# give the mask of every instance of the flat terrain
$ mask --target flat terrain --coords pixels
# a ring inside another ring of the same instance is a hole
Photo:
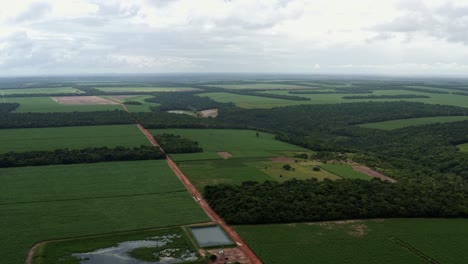
[[[145,99],[154,97],[150,95],[124,95],[126,96],[120,95],[112,95],[108,96],[103,96],[104,98],[108,98],[115,101],[122,102],[132,101],[136,101],[141,103],[141,105],[132,105],[128,104],[126,105],[127,109],[131,112],[151,112],[150,106],[151,107],[155,107],[160,105],[161,104],[144,101],[146,100]]]
[[[274,264],[286,264],[290,263],[301,264],[317,263],[326,264],[344,263],[355,264],[372,264],[376,263],[387,264],[399,263],[403,264],[446,263],[468,263],[468,256],[466,252],[466,242],[468,235],[468,219],[391,219],[384,220],[355,221],[336,223],[314,223],[243,226],[235,227],[236,231],[265,263]]]
[[[351,179],[371,180],[373,178],[369,176],[360,172],[354,170],[352,166],[348,164],[332,163],[326,163],[328,164],[324,164],[320,165],[320,167],[332,173],[344,178]]]
[[[75,165],[45,166],[30,168],[18,168],[0,169],[0,213],[2,221],[0,228],[0,252],[3,264],[23,264],[27,252],[32,245],[39,241],[72,237],[168,226],[172,226],[206,221],[210,220],[186,191],[184,187],[168,167],[165,161],[135,161],[133,162],[115,162]]]
[[[381,122],[370,123],[358,125],[359,127],[386,130],[391,130],[398,129],[411,126],[416,126],[437,123],[444,123],[461,121],[468,120],[468,116],[440,116],[438,117],[431,117],[413,118],[394,120],[387,121]]]
[[[457,146],[460,150],[461,152],[468,153],[468,143],[464,143],[464,144],[457,145]]]
[[[122,109],[120,105],[66,105],[55,102],[51,97],[17,97],[13,98],[6,98],[6,102],[15,102],[21,104],[14,112],[22,113],[29,112],[63,112],[86,111],[99,111],[118,110]]]
[[[272,84],[264,83],[253,83],[249,84],[237,84],[215,85],[208,85],[206,86],[225,88],[225,89],[240,90],[260,89],[271,90],[297,90],[314,89],[314,88],[306,86],[295,85],[287,84],[280,84],[270,83]]]
[[[202,153],[187,154],[179,154],[171,155],[176,161],[189,160],[221,159],[217,152],[229,152],[234,158],[257,157],[274,157],[279,155],[284,152],[308,151],[300,147],[279,141],[274,139],[274,135],[262,132],[258,132],[258,137],[256,136],[257,132],[250,130],[220,129],[153,129],[149,131],[154,135],[165,133],[170,133],[180,135],[198,142],[200,147],[204,150]]]
[[[68,127],[46,128],[0,129],[0,138],[4,139],[0,145],[0,153],[12,151],[18,152],[40,150],[50,150],[67,148],[72,149],[78,149],[90,147],[98,147],[105,146],[109,147],[122,146],[128,147],[132,146],[149,145],[148,141],[140,131],[136,125],[108,125],[106,126],[90,126]]]
[[[64,105],[113,105],[118,104],[115,102],[101,97],[95,96],[64,96],[60,97],[52,97],[53,100],[58,103]]]
[[[109,93],[116,92],[116,93],[121,92],[174,92],[191,91],[195,91],[200,90],[200,89],[188,87],[129,87],[121,87],[115,86],[117,87],[96,87],[98,90]]]
[[[46,87],[42,88],[34,88],[6,89],[1,89],[1,90],[5,95],[18,94],[63,94],[67,93],[71,94],[84,93],[84,92],[75,88],[69,87]]]

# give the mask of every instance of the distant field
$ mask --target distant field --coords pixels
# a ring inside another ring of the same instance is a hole
[[[163,92],[172,92],[191,91],[195,91],[200,90],[200,89],[188,87],[119,87],[115,86],[117,87],[96,87],[98,90],[109,93],[110,92]]]
[[[426,125],[426,124],[441,123],[455,122],[459,121],[468,120],[468,116],[441,116],[437,117],[430,117],[414,118],[394,120],[386,121],[382,122],[370,123],[358,125],[359,127],[386,130],[391,130],[398,129],[411,126]]]
[[[121,105],[65,105],[55,102],[52,98],[48,97],[19,97],[15,98],[6,98],[6,102],[15,102],[21,104],[14,112],[24,113],[25,112],[57,112],[92,111],[122,110]]]
[[[250,157],[272,157],[280,155],[282,152],[295,151],[308,151],[300,147],[279,141],[274,139],[274,135],[262,132],[258,132],[259,136],[256,136],[257,131],[247,130],[219,129],[154,129],[150,130],[153,135],[161,133],[169,133],[181,135],[196,141],[205,150],[201,153],[187,154],[179,154],[171,155],[177,161],[187,160],[208,159],[221,159],[216,152],[228,152],[233,155],[233,158]]]
[[[89,147],[97,147],[106,146],[108,147],[123,146],[127,147],[132,146],[149,145],[149,141],[146,138],[135,125],[109,125],[107,126],[90,126],[68,127],[46,128],[3,129],[0,129],[0,138],[4,139],[0,145],[0,153],[11,151],[20,152],[38,150],[52,150],[61,148],[78,149]]]
[[[122,102],[131,101],[137,101],[143,104],[141,105],[126,105],[127,109],[131,112],[151,112],[150,107],[155,107],[161,105],[158,103],[154,103],[145,101],[145,99],[154,97],[150,95],[132,95],[126,96],[118,95],[114,96],[110,95],[108,96],[104,96],[102,97],[108,98],[115,101],[116,99]]]
[[[466,246],[468,234],[468,220],[464,219],[393,219],[391,220],[374,220],[353,222],[329,223],[316,223],[240,226],[234,227],[239,234],[261,259],[264,263],[275,264],[307,264],[311,263],[332,264],[338,263],[359,264],[392,264],[396,263],[407,264],[442,263],[468,263],[468,256],[466,252]]]
[[[298,89],[302,90],[309,89],[314,89],[313,87],[285,84],[277,84],[271,83],[273,84],[261,83],[253,83],[251,84],[238,84],[216,85],[208,85],[206,86],[214,87],[218,87],[227,89],[238,90],[260,89],[277,90],[281,89],[290,90]]]
[[[404,101],[419,102],[431,104],[437,104],[450,105],[464,107],[468,107],[468,97],[450,94],[439,94],[399,90],[377,90],[372,93],[377,96],[388,95],[401,95],[410,94],[430,96],[430,98],[393,99],[343,99],[344,96],[356,95],[357,94],[343,92],[338,94],[303,94],[297,95],[303,97],[310,98],[310,101],[297,101],[281,99],[260,97],[256,96],[233,94],[226,92],[204,93],[200,94],[200,96],[206,96],[216,101],[224,103],[231,102],[242,108],[270,108],[284,106],[311,104],[335,104],[340,103],[363,102],[375,101],[379,102],[388,101]],[[290,91],[272,91],[274,90],[258,92],[261,93],[283,95],[295,95],[288,92]]]
[[[18,168],[0,169],[0,213],[2,221],[0,228],[0,254],[4,264],[22,264],[28,250],[34,243],[45,240],[91,235],[158,227],[171,226],[208,221],[209,219],[194,201],[164,161],[136,161],[134,162],[116,162],[74,165],[44,166],[33,168]]]
[[[457,146],[460,150],[461,152],[468,153],[468,143],[464,143],[464,144],[457,145]]]
[[[70,87],[47,87],[43,88],[28,88],[22,89],[24,88],[18,89],[1,89],[1,93],[2,91],[5,95],[18,94],[62,94],[67,93],[71,94],[84,93],[83,91]]]
[[[369,180],[373,179],[369,176],[365,174],[353,170],[352,166],[347,164],[329,163],[324,164],[320,165],[320,167],[332,173],[344,178],[351,179],[355,179]]]

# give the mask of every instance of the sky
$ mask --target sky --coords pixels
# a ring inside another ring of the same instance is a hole
[[[49,0],[40,1],[27,0],[1,0],[0,19],[0,76],[35,75],[151,73],[210,73],[221,72],[335,74],[458,76],[468,77],[468,0],[449,1],[445,0],[265,0]]]

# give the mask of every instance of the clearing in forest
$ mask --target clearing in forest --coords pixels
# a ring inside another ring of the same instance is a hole
[[[63,97],[52,97],[53,100],[60,104],[69,105],[109,105],[118,104],[116,102],[96,96],[65,96]]]

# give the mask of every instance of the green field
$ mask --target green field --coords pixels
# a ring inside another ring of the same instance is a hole
[[[325,164],[320,165],[321,168],[339,176],[344,178],[351,179],[371,180],[373,178],[365,174],[353,170],[352,166],[347,164],[329,163],[327,163]]]
[[[114,232],[187,224],[208,221],[209,219],[194,201],[164,161],[136,161],[134,162],[113,162],[89,164],[49,166],[0,169],[0,213],[2,221],[0,228],[0,252],[3,264],[23,264],[26,253],[31,246],[39,241],[80,236],[103,234]]]
[[[229,152],[234,158],[249,157],[273,157],[283,155],[288,152],[307,151],[303,148],[276,140],[274,139],[274,135],[262,132],[258,132],[258,138],[256,135],[257,131],[247,130],[223,129],[153,129],[149,131],[154,135],[164,133],[170,133],[179,135],[197,141],[204,151],[202,153],[184,154],[177,154],[171,155],[176,161],[191,160],[221,159],[216,152]]]
[[[84,93],[84,92],[75,88],[69,87],[46,87],[42,88],[34,88],[6,89],[1,89],[1,90],[5,95],[20,94],[71,94]]]
[[[118,102],[136,101],[142,103],[141,105],[126,105],[127,109],[131,112],[151,112],[150,107],[155,107],[161,105],[158,103],[154,103],[145,101],[145,99],[154,97],[150,95],[133,95],[135,96],[131,96],[124,98],[122,98],[110,96],[101,96],[103,97],[110,100]]]
[[[191,91],[195,91],[200,90],[200,89],[188,87],[129,87],[121,87],[117,86],[115,87],[97,87],[95,88],[99,90],[108,93],[117,92],[115,93],[122,92],[176,92]]]
[[[377,220],[337,223],[315,223],[242,226],[235,227],[236,231],[265,263],[272,264],[286,264],[290,263],[301,264],[317,263],[326,264],[344,263],[355,264],[388,264],[461,263],[468,263],[468,256],[466,252],[466,246],[468,234],[468,220],[464,219],[394,219],[392,220]]]
[[[387,121],[381,122],[369,123],[358,125],[359,127],[376,129],[387,130],[391,130],[398,129],[411,126],[416,126],[437,123],[442,123],[455,122],[459,121],[468,120],[468,116],[440,116],[438,117],[431,117],[413,118],[394,120]]]
[[[464,143],[464,144],[457,145],[457,146],[460,150],[461,152],[468,153],[468,143]]]
[[[270,108],[284,106],[311,104],[331,104],[357,102],[366,102],[375,101],[379,102],[390,101],[404,101],[419,102],[431,104],[437,104],[450,105],[464,107],[468,107],[468,97],[450,94],[438,94],[400,90],[376,90],[372,95],[391,95],[410,94],[430,96],[430,98],[393,99],[343,99],[344,96],[357,95],[355,94],[345,92],[337,94],[290,94],[289,91],[264,91],[259,93],[275,94],[280,95],[293,95],[312,99],[309,101],[299,101],[280,99],[237,94],[233,94],[226,92],[205,93],[199,95],[201,96],[206,96],[216,101],[224,103],[231,102],[242,108]]]
[[[72,149],[78,149],[90,147],[98,147],[105,146],[110,147],[121,146],[128,147],[132,146],[149,145],[149,142],[136,125],[109,125],[105,126],[90,126],[68,127],[46,128],[0,129],[0,138],[4,139],[0,145],[0,153],[12,151],[19,152],[39,150],[50,150],[67,148]]]
[[[20,113],[31,112],[63,112],[86,111],[99,111],[118,110],[122,110],[121,106],[116,104],[114,105],[66,105],[55,102],[52,98],[48,97],[16,97],[12,98],[5,98],[7,102],[15,102],[21,104],[14,112]]]
[[[249,84],[237,84],[215,85],[208,85],[206,86],[213,87],[218,87],[226,89],[239,90],[261,89],[270,90],[277,90],[281,89],[290,90],[301,89],[299,90],[314,89],[312,88],[307,86],[293,85],[289,84],[261,83],[253,83]]]

